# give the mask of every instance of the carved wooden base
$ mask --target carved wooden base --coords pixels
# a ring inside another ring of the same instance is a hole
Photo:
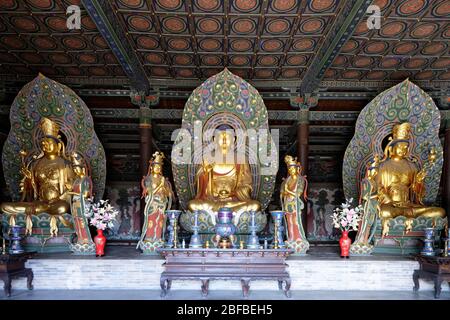
[[[209,292],[209,282],[212,280],[239,280],[241,283],[243,298],[249,297],[250,285],[251,280],[271,280],[278,281],[278,285],[279,289],[284,291],[285,295],[289,298],[291,297],[290,289],[291,281],[289,274],[286,270],[286,266],[285,259],[289,254],[295,252],[291,249],[281,249],[277,250],[271,249],[262,250],[240,249],[158,249],[158,252],[162,254],[166,259],[164,266],[165,270],[161,275],[160,282],[161,290],[161,297],[165,297],[170,290],[171,284],[173,280],[197,280],[201,281],[201,292],[203,297],[207,296]]]

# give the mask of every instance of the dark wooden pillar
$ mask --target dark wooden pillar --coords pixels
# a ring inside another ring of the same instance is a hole
[[[298,111],[297,134],[297,158],[300,162],[303,168],[303,175],[308,176],[308,165],[309,143],[309,109],[302,109]],[[308,203],[309,202],[305,201],[305,206],[302,213],[302,223],[306,235],[307,231],[307,221]]]
[[[152,151],[152,136],[151,113],[151,109],[148,107],[144,107],[140,106],[140,121],[139,125],[140,139],[140,179],[147,175],[148,169],[149,160],[151,159]],[[144,219],[144,213],[145,201],[143,197],[140,202],[140,214],[141,219],[140,224],[142,228]]]
[[[450,220],[450,122],[448,119],[446,122],[444,138],[444,154],[443,181],[442,200],[444,208],[447,214],[447,219]]]

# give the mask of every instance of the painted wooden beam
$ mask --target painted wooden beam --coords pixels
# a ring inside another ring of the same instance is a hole
[[[123,30],[117,16],[116,15],[111,1],[107,0],[82,0],[83,5],[105,40],[121,65],[131,84],[137,91],[150,92],[151,90],[150,82],[140,61],[128,40],[125,30]]]
[[[344,5],[336,18],[336,20],[332,28],[328,33],[321,47],[310,64],[302,80],[299,91],[301,95],[312,93],[318,89],[325,72],[339,53],[342,46],[346,43],[353,33],[358,24],[364,17],[368,8],[372,2],[372,0],[357,0],[353,1],[343,1]]]

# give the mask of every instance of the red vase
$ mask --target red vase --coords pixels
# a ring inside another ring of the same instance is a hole
[[[349,258],[349,252],[351,244],[351,240],[348,236],[348,232],[350,231],[342,231],[342,235],[339,241],[341,252],[341,257],[344,258],[344,257]]]
[[[94,242],[96,246],[96,255],[99,256],[103,256],[104,254],[104,250],[106,242],[106,238],[103,234],[103,230],[99,229],[97,229],[97,234],[94,238]]]

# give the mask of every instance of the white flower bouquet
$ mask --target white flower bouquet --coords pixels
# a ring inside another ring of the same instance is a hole
[[[363,208],[361,204],[353,208],[352,205],[353,199],[346,200],[346,202],[341,204],[341,206],[335,209],[332,216],[333,222],[334,227],[339,229],[342,231],[357,231],[363,212]]]
[[[97,228],[97,229],[104,230],[108,228],[112,228],[119,212],[118,210],[114,209],[114,207],[109,204],[109,200],[101,200],[95,204],[92,197],[91,199],[87,199],[85,209],[86,207],[85,214],[89,220],[91,225]]]

